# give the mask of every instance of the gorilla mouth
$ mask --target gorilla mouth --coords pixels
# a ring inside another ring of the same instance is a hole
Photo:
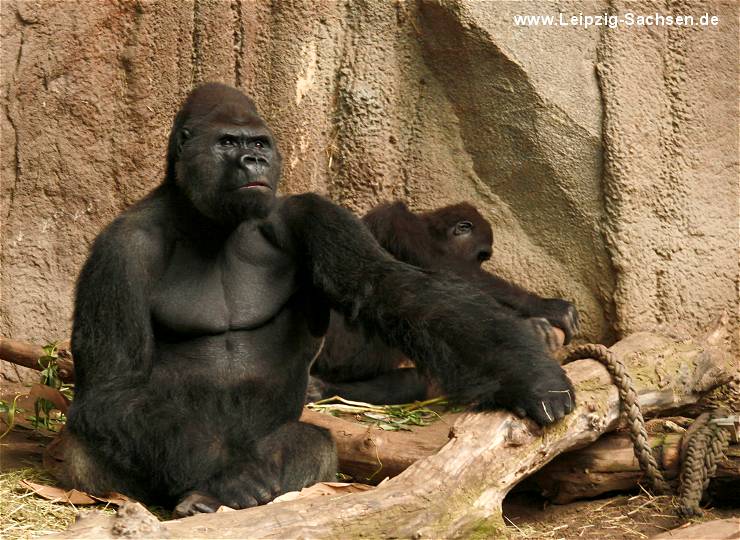
[[[239,189],[264,188],[266,188],[271,189],[271,187],[267,182],[259,181],[253,181],[255,182],[250,182],[240,187]]]

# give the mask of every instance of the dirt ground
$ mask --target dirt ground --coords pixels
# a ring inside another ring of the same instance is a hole
[[[504,516],[512,538],[542,539],[643,539],[685,525],[688,521],[677,517],[673,505],[673,497],[654,497],[643,491],[627,494],[621,493],[593,500],[576,502],[565,505],[553,505],[533,491],[512,492],[504,502]],[[0,537],[8,540],[29,538],[67,528],[72,522],[77,511],[74,507],[46,501],[19,485],[19,479],[28,479],[41,483],[52,484],[52,480],[41,471],[41,460],[44,447],[53,438],[53,433],[31,429],[27,420],[28,413],[17,413],[16,418],[18,425],[0,440],[0,506]],[[711,505],[702,517],[690,521],[695,522],[740,516],[740,508],[726,508]],[[0,387],[0,399],[7,401],[13,398],[22,387],[5,385]],[[20,399],[16,405],[28,411],[33,411],[33,403],[27,399]],[[6,431],[4,415],[0,415],[0,434]]]

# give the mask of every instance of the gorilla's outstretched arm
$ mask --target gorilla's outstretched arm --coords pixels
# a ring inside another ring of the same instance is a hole
[[[546,319],[550,324],[563,330],[565,337],[565,343],[569,342],[577,332],[579,323],[577,311],[573,304],[565,300],[557,298],[542,298],[508,281],[482,269],[478,269],[470,273],[469,280],[484,292],[488,294],[501,304],[513,310],[523,317],[538,317]]]
[[[543,425],[561,419],[573,407],[573,389],[563,371],[549,356],[542,342],[522,320],[509,313],[482,291],[451,275],[426,271],[395,260],[379,246],[368,230],[348,211],[315,194],[304,194],[286,198],[277,213],[276,234],[296,256],[299,264],[305,264],[315,286],[324,292],[332,305],[351,320],[355,319],[415,361],[420,369],[433,375],[452,399],[475,403],[480,410],[503,406],[531,417]]]

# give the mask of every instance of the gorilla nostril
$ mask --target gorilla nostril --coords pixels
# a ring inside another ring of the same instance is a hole
[[[265,166],[269,164],[266,159],[260,156],[250,155],[251,154],[246,154],[241,156],[240,160],[242,167],[251,167],[257,165]]]
[[[480,262],[488,261],[491,257],[492,253],[490,250],[482,250],[478,252],[478,256],[477,257]]]

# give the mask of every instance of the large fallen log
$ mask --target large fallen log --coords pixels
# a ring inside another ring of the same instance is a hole
[[[399,475],[373,490],[356,494],[303,499],[221,514],[204,514],[163,523],[156,534],[179,538],[293,538],[410,537],[417,538],[464,537],[496,537],[504,532],[500,505],[511,488],[563,452],[585,446],[619,425],[620,409],[618,394],[605,367],[592,360],[579,360],[564,367],[576,387],[577,403],[575,411],[557,424],[545,429],[505,412],[463,415],[453,426],[451,439],[438,453],[418,461]],[[639,402],[646,415],[678,410],[697,401],[707,391],[726,382],[738,368],[737,361],[730,356],[725,317],[699,342],[680,342],[646,333],[632,335],[610,348],[615,356],[623,361],[632,375]],[[123,517],[81,521],[80,526],[56,537],[83,537],[114,538],[113,524],[121,528]]]
[[[420,459],[433,455],[448,442],[453,424],[462,415],[458,413],[443,415],[441,420],[430,425],[406,431],[385,431],[375,426],[363,424],[327,414],[305,409],[302,415],[301,420],[330,430],[336,442],[339,458],[340,471],[353,477],[357,482],[370,483],[377,483],[386,478],[396,476]]]
[[[615,433],[607,435],[585,448],[567,453],[557,458],[534,475],[527,483],[539,487],[547,498],[556,503],[563,504],[580,499],[595,497],[609,492],[629,490],[644,482],[644,476],[635,457],[632,443],[627,433]],[[681,462],[680,457],[683,434],[679,433],[655,434],[650,436],[650,444],[657,462],[668,480],[678,478]],[[722,479],[733,479],[740,482],[740,446],[734,444],[728,448],[723,459],[719,461],[715,477]]]

